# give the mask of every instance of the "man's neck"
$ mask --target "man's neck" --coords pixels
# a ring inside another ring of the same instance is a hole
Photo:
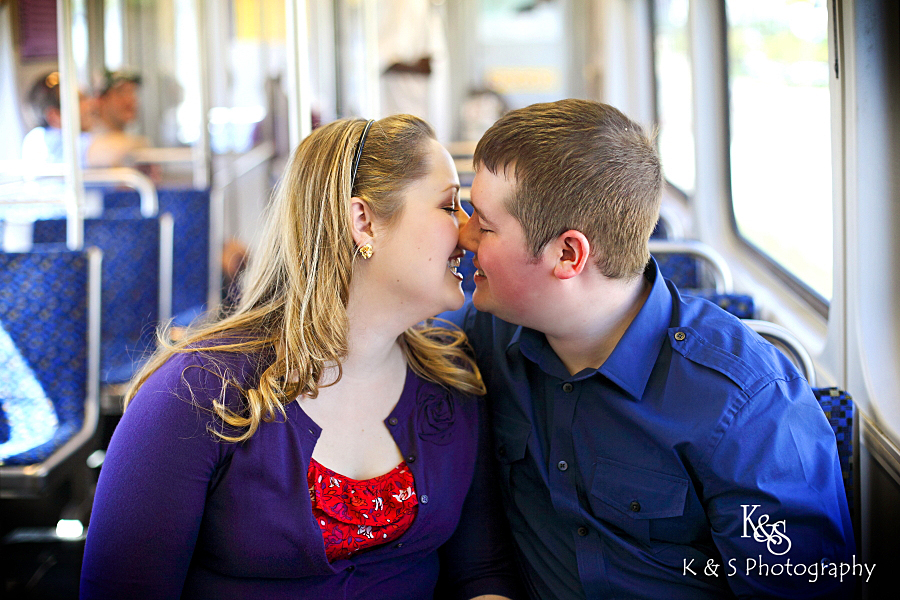
[[[572,376],[585,369],[596,369],[601,367],[609,357],[640,310],[649,295],[652,286],[643,276],[626,283],[608,279],[603,287],[581,301],[579,307],[568,315],[566,328],[551,332],[545,332],[548,342]]]

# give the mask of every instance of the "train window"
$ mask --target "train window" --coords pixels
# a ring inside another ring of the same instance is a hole
[[[684,193],[689,194],[693,192],[695,183],[695,164],[692,110],[692,78],[688,22],[688,0],[654,0],[655,38],[654,42],[655,58],[655,73],[657,96],[657,116],[659,131],[658,144],[667,179]]]
[[[827,27],[828,20],[825,0],[763,1],[727,0],[731,155],[731,180],[733,212],[738,234],[828,303],[832,292],[832,194],[829,81]]]

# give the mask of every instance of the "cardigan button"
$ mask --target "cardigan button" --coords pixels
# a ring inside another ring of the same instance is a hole
[[[349,572],[350,572],[354,571],[356,567],[353,565],[349,565],[346,570]]]
[[[406,461],[407,463],[411,463],[415,462],[416,458],[416,456],[414,455],[410,455],[406,457]]]
[[[630,507],[631,511],[636,512],[640,512],[641,508],[641,506],[638,501],[632,501],[630,505]]]
[[[428,495],[421,495],[419,499],[421,504],[427,504],[429,500]]]
[[[563,392],[569,393],[573,391],[574,387],[572,383],[568,382],[567,382],[562,385]]]
[[[399,421],[398,420],[396,417],[390,417],[388,421],[389,425],[393,426],[397,425]]]
[[[588,527],[582,526],[577,529],[578,536],[584,537],[588,535],[589,531]]]

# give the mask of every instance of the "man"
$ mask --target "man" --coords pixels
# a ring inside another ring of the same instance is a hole
[[[854,543],[833,433],[805,380],[781,353],[711,302],[680,296],[650,258],[647,243],[658,217],[663,173],[653,143],[639,127],[614,108],[594,102],[567,100],[509,112],[485,133],[475,152],[476,175],[471,192],[473,215],[461,228],[461,246],[474,253],[476,287],[472,302],[456,318],[469,335],[488,388],[504,499],[525,580],[533,598],[610,598],[841,597],[852,583],[846,575],[842,586],[828,565],[849,562]]]
[[[148,139],[131,133],[126,129],[137,120],[139,103],[138,92],[141,79],[138,75],[122,71],[111,72],[105,71],[98,87],[97,104],[97,123],[94,140],[87,154],[88,165],[96,167],[107,167],[128,166],[132,164],[132,152],[148,145]]]

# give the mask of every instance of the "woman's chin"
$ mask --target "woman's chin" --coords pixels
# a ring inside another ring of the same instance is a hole
[[[440,310],[438,314],[445,312],[457,310],[462,307],[465,301],[465,296],[461,286],[461,281],[456,287],[456,289],[451,298],[448,298],[442,310]]]

